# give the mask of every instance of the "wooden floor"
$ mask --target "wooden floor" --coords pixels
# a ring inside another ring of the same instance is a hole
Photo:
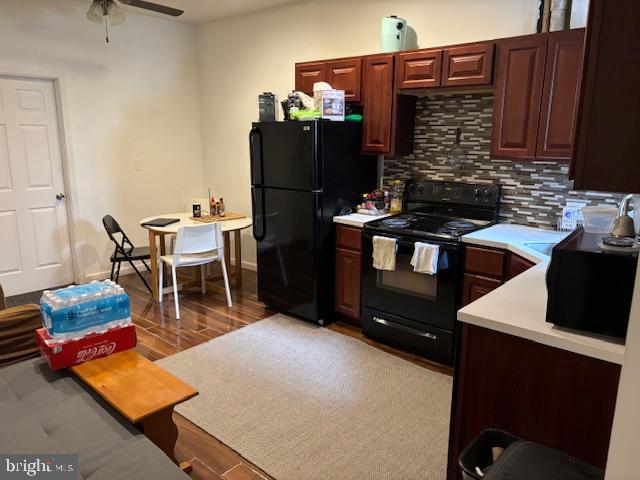
[[[244,270],[242,289],[232,288],[233,308],[227,307],[223,288],[210,288],[204,296],[197,289],[180,292],[180,322],[176,321],[172,295],[166,296],[163,303],[153,302],[150,294],[136,275],[121,276],[120,283],[130,296],[132,317],[138,336],[137,350],[150,360],[156,360],[197,345],[270,316],[276,313],[257,300],[257,281],[255,272]],[[223,444],[178,414],[173,415],[179,430],[176,454],[179,461],[189,461],[193,467],[190,475],[193,479],[234,480],[270,479],[268,475]],[[451,369],[427,361],[421,358],[380,344],[363,336],[360,330],[345,323],[339,322],[329,326],[332,330],[357,338],[371,345],[430,369],[451,375]]]

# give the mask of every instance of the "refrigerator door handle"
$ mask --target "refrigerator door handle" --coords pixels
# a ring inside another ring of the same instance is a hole
[[[249,133],[250,151],[250,158],[251,180],[252,185],[262,185],[264,177],[264,168],[262,154],[262,133],[259,128],[253,127]],[[254,154],[256,145],[256,138],[257,138],[259,150],[259,159],[254,158]],[[256,161],[260,162],[256,171]],[[257,174],[259,174],[259,179],[257,178]]]
[[[261,208],[262,210],[260,214],[261,216],[261,223],[262,231],[259,235],[256,230],[256,197],[256,189],[252,187],[251,192],[252,214],[252,230],[253,236],[256,241],[262,241],[266,236],[266,221],[264,205],[265,199],[264,189],[261,188]]]

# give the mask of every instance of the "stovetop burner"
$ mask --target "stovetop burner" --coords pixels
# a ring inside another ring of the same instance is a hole
[[[419,239],[428,239],[454,241],[459,242],[462,236],[476,230],[493,224],[498,218],[500,187],[496,185],[441,181],[419,180],[406,180],[403,198],[404,213],[367,223],[364,228],[372,233],[376,231],[390,235],[412,237]]]
[[[407,218],[401,217],[393,217],[384,219],[382,223],[387,226],[394,228],[405,228],[409,226],[414,219]]]
[[[465,234],[483,227],[489,225],[489,221],[454,218],[444,216],[418,213],[404,213],[371,222],[366,225],[367,230],[375,230],[388,231],[398,235],[402,235],[424,237],[434,237],[450,239],[457,239]]]
[[[459,230],[467,229],[472,228],[474,227],[474,223],[470,221],[464,220],[454,220],[447,222],[444,226],[444,228]]]

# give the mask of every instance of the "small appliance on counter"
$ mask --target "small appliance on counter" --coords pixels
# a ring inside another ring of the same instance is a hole
[[[501,189],[500,185],[421,180],[407,180],[404,187],[401,213],[365,224],[363,236],[362,273],[362,328],[364,334],[379,341],[414,352],[427,358],[446,364],[452,364],[456,332],[456,308],[460,295],[460,279],[462,274],[464,249],[461,239],[463,235],[494,224],[498,221]],[[394,268],[380,269],[373,265],[374,242],[381,238],[383,243],[395,242]],[[427,273],[418,272],[414,260],[418,243],[427,245],[435,254],[436,271]]]
[[[278,120],[277,115],[277,110],[278,100],[276,95],[271,92],[265,92],[259,95],[259,121],[274,121]]]
[[[380,40],[380,52],[383,53],[401,51],[405,50],[406,46],[407,21],[394,15],[392,15],[383,17],[381,21]]]
[[[625,339],[626,335],[638,257],[637,251],[629,247],[627,251],[618,249],[612,250],[603,244],[603,234],[587,233],[581,227],[553,248],[546,279],[548,296],[546,321],[557,326]]]

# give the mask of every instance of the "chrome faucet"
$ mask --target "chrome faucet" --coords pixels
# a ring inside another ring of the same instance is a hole
[[[633,219],[629,215],[629,202],[633,200],[633,194],[629,194],[622,199],[619,206],[618,213],[614,221],[613,228],[611,235],[615,237],[635,237],[636,235]],[[636,205],[634,200],[634,214],[637,214],[637,210],[640,205]]]

